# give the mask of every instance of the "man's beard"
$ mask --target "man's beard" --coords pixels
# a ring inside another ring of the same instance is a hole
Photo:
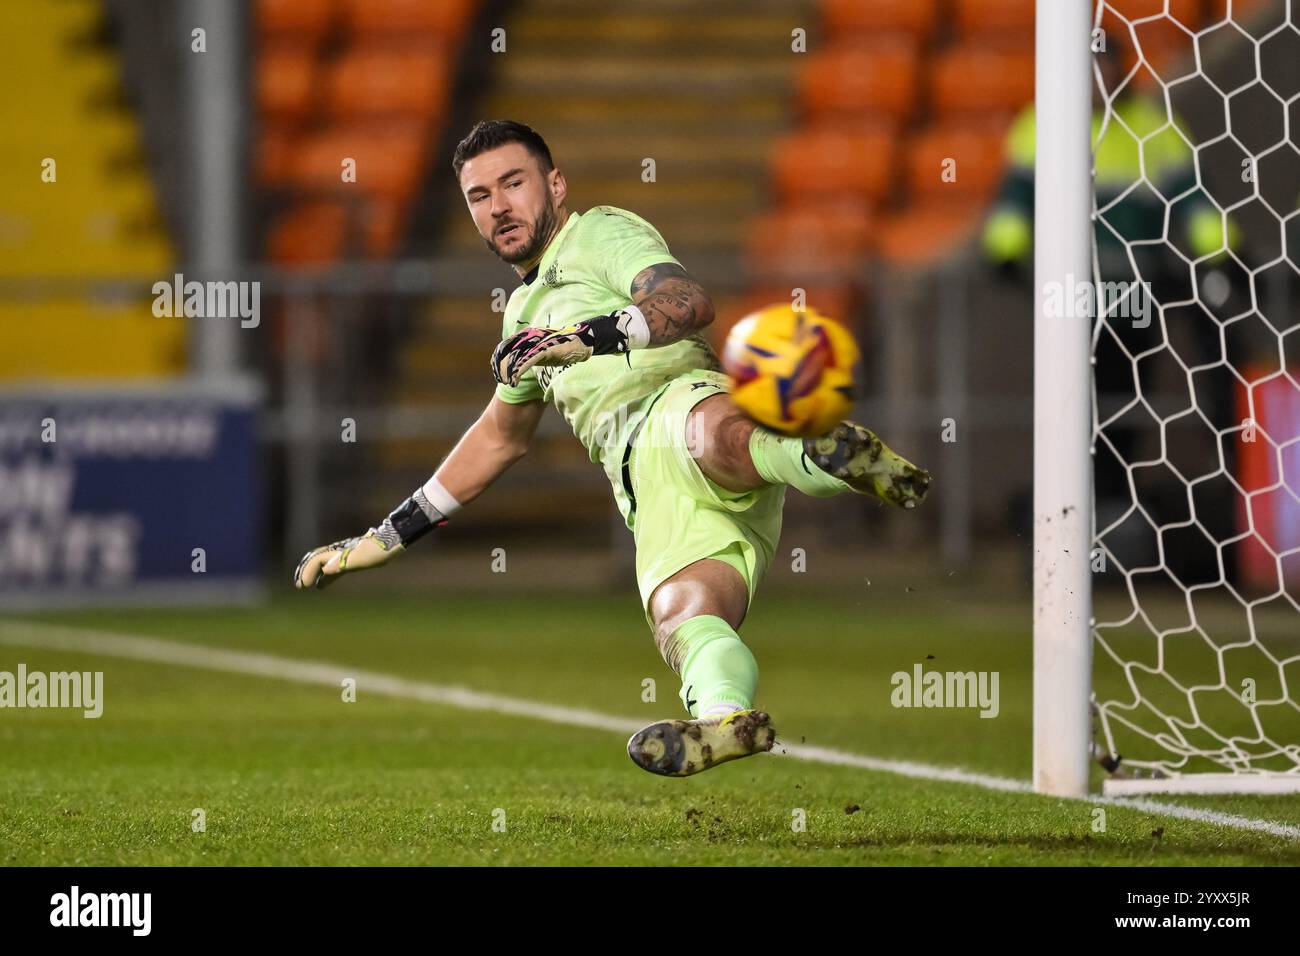
[[[513,265],[529,261],[539,254],[553,233],[557,220],[554,208],[549,203],[543,206],[533,227],[530,241],[518,251],[507,255],[502,253],[492,239],[486,239],[485,243],[491,251],[503,261]]]

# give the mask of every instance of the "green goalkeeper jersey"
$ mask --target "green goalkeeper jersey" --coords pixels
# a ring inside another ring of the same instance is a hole
[[[502,332],[503,339],[526,327],[562,328],[630,305],[632,281],[641,270],[658,263],[676,263],[659,233],[639,215],[611,206],[594,206],[582,215],[574,211],[549,245],[537,266],[511,295],[506,307]],[[497,385],[496,394],[509,404],[542,399],[554,403],[592,458],[612,476],[620,467],[628,436],[637,423],[640,404],[668,382],[693,369],[721,370],[717,356],[705,337],[696,334],[664,346],[631,350],[623,354],[595,356],[570,366],[534,366],[525,373],[517,386]],[[616,498],[623,493],[619,481],[614,481]]]

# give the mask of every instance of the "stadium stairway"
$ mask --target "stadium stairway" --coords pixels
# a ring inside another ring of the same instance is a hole
[[[156,195],[142,157],[140,132],[135,116],[121,103],[119,58],[113,48],[99,42],[103,6],[95,0],[8,0],[0,6],[0,75],[6,91],[0,113],[7,146],[0,154],[0,281],[68,276],[145,279],[169,276],[173,253],[158,216]],[[66,289],[56,296],[26,299],[11,290],[0,298],[0,379],[84,377],[111,378],[168,376],[184,368],[184,324],[155,319],[148,299],[117,300]]]

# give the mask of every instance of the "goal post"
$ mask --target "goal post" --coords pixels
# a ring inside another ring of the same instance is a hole
[[[1036,34],[1033,783],[1038,792],[1082,798],[1096,772],[1106,794],[1300,793],[1300,307],[1300,85],[1293,66],[1300,57],[1300,0],[1038,0]]]
[[[1061,315],[1050,292],[1089,276],[1091,57],[1088,41],[1091,23],[1086,3],[1036,0],[1036,138],[1034,232],[1035,319],[1034,323],[1033,664],[1033,781],[1036,791],[1061,796],[1082,796],[1088,792],[1090,722],[1089,704],[1091,587],[1088,559],[1091,531],[1091,466],[1089,458],[1089,318]]]

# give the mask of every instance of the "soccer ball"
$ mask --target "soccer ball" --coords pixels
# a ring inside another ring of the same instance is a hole
[[[855,395],[855,374],[861,353],[851,333],[840,324],[810,308],[797,310],[788,304],[774,304],[740,319],[728,334],[723,353],[723,365],[732,382],[732,400],[755,421],[781,433],[803,437],[823,436],[850,412]]]

